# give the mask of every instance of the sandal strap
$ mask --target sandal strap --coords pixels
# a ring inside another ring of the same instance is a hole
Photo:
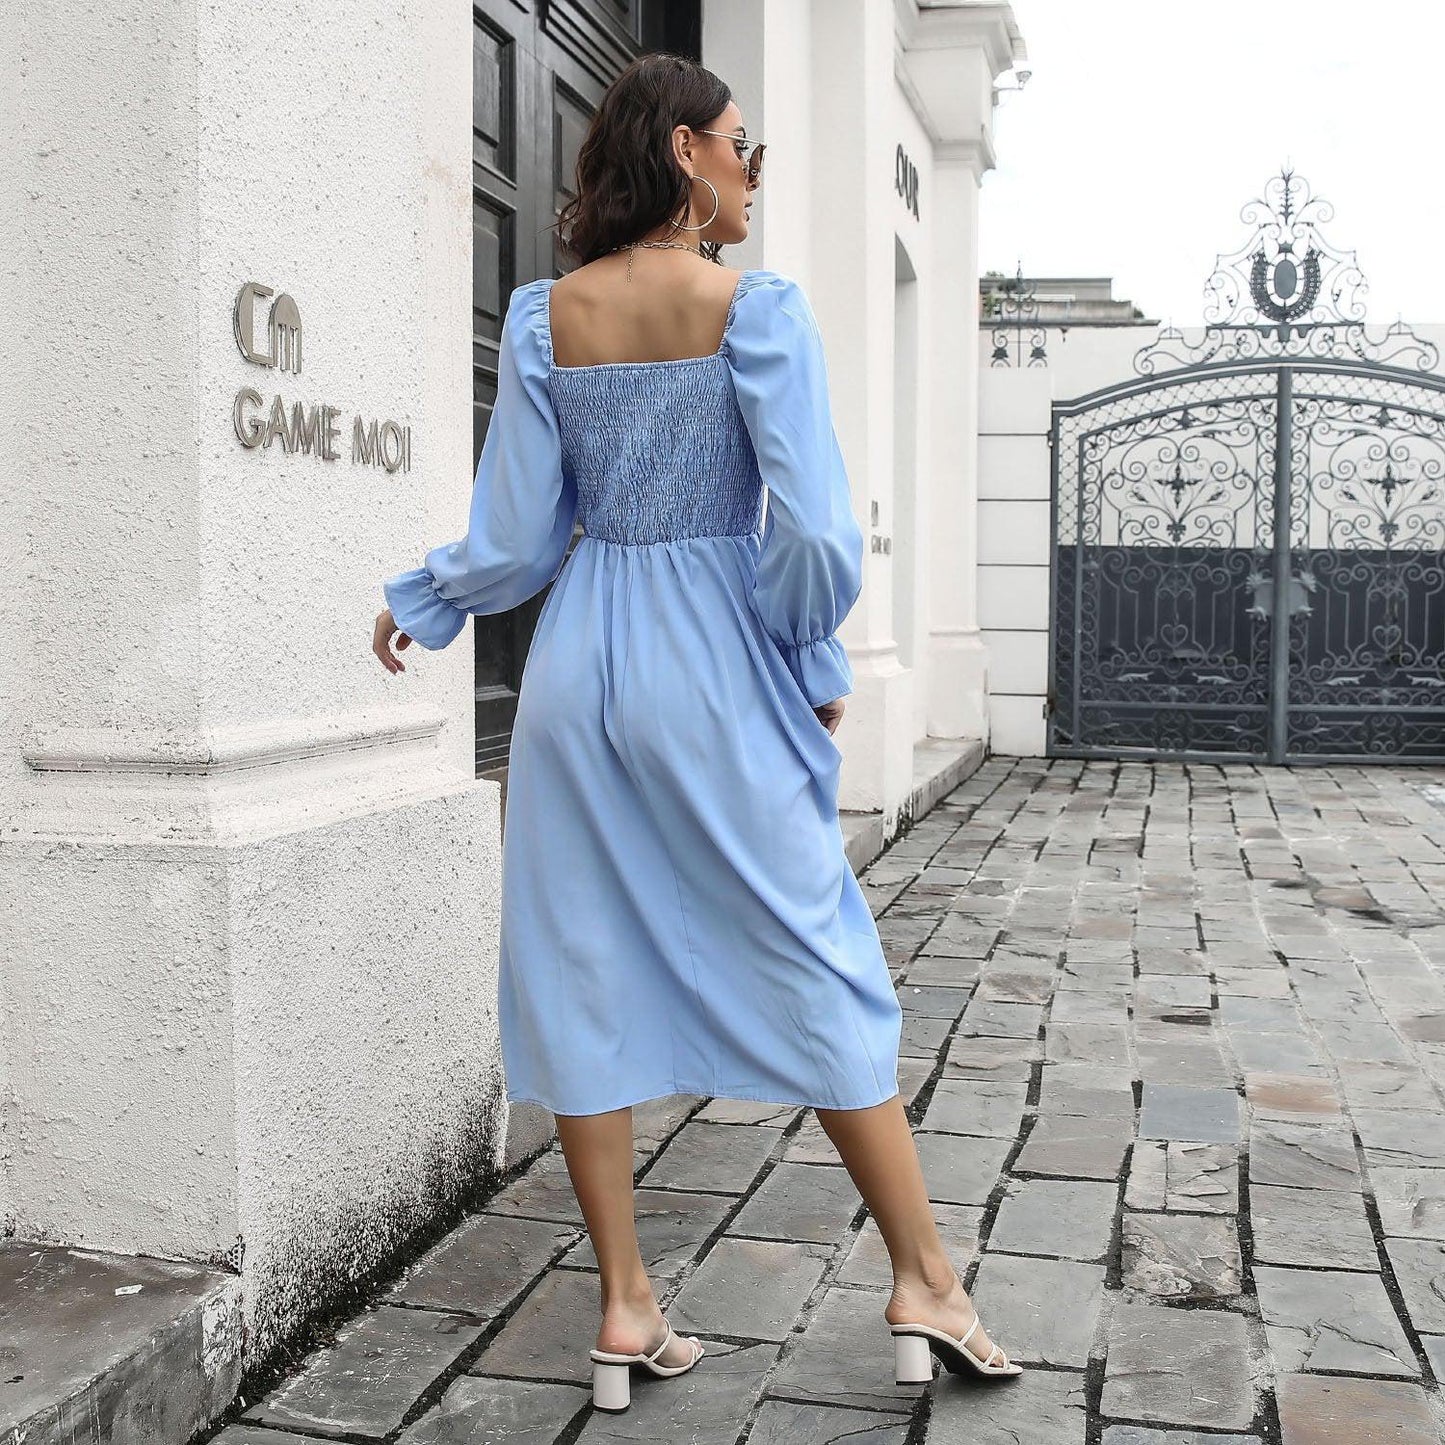
[[[665,1319],[666,1332],[660,1345],[646,1357],[649,1361],[655,1362],[671,1341],[673,1333],[670,1321]]]
[[[979,1326],[980,1322],[980,1317],[976,1309],[974,1317],[970,1325],[961,1337],[959,1337],[959,1345],[965,1345]]]

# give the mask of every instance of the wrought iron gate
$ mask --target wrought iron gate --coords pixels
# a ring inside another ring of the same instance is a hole
[[[1209,286],[1226,311],[1194,344],[1170,328],[1135,358],[1139,377],[1054,407],[1051,441],[1053,474],[1052,617],[1048,750],[1051,756],[1178,756],[1218,760],[1445,762],[1445,378],[1432,374],[1436,349],[1399,325],[1373,341],[1344,298],[1363,284],[1353,260],[1327,248],[1315,232],[1316,201],[1297,205],[1298,180],[1287,171],[1270,183],[1272,208],[1247,247],[1222,261]]]

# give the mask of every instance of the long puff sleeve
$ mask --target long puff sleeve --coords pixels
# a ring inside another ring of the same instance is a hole
[[[853,690],[853,676],[846,650],[835,633],[862,591],[863,537],[852,505],[850,485],[832,419],[823,343],[816,319],[801,285],[784,274],[767,271],[737,299],[725,342],[735,390],[769,498],[753,593],[754,606],[811,706],[817,707]]]
[[[386,601],[399,628],[429,650],[443,649],[457,637],[468,614],[492,614],[512,609],[536,594],[556,577],[575,524],[576,488],[563,474],[559,429],[548,391],[546,354],[538,328],[546,325],[544,279],[524,284],[513,289],[503,321],[499,351],[497,396],[476,468],[466,537],[428,550],[421,566],[397,574],[382,584]]]

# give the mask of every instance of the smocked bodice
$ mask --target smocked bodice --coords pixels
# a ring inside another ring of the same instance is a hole
[[[588,675],[581,651],[596,642],[596,678],[612,678],[624,665],[644,660],[660,676],[683,661],[669,651],[693,618],[710,664],[718,661],[717,636],[746,639],[749,664],[773,669],[780,655],[797,688],[786,696],[818,706],[849,691],[852,674],[836,628],[862,591],[863,543],[840,446],[832,424],[822,337],[805,292],[785,273],[758,268],[741,273],[717,350],[710,355],[558,367],[550,341],[550,278],[515,286],[501,324],[495,404],[477,463],[466,536],[428,549],[421,564],[387,580],[382,586],[396,626],[429,650],[447,646],[459,635],[467,616],[505,613],[550,587],[528,658],[533,697],[545,686],[550,646],[562,647],[569,689]],[[694,539],[729,538],[728,544],[670,547]],[[639,715],[650,723],[662,714],[644,699]],[[758,628],[771,638],[777,650],[758,648]],[[771,700],[784,696],[775,676],[766,689]],[[588,545],[570,546],[579,521]],[[827,736],[810,721],[805,731],[816,740]]]
[[[559,425],[564,474],[576,483],[579,520],[584,533],[612,542],[638,544],[707,535],[742,534],[759,529],[762,507],[762,479],[722,352],[710,356],[669,361],[550,368],[549,385]]]

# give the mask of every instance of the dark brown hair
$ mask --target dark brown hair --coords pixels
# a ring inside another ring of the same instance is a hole
[[[679,124],[701,129],[718,116],[732,98],[731,90],[720,78],[690,58],[667,52],[652,52],[639,57],[621,72],[604,94],[577,154],[575,194],[561,209],[556,225],[561,246],[582,265],[669,222],[675,225],[668,237],[688,235],[678,230],[675,218],[686,220],[688,203],[695,184],[675,160],[670,133]],[[703,241],[700,248],[704,258],[717,262],[722,242]],[[708,203],[702,214],[711,209],[711,193],[703,189]]]

